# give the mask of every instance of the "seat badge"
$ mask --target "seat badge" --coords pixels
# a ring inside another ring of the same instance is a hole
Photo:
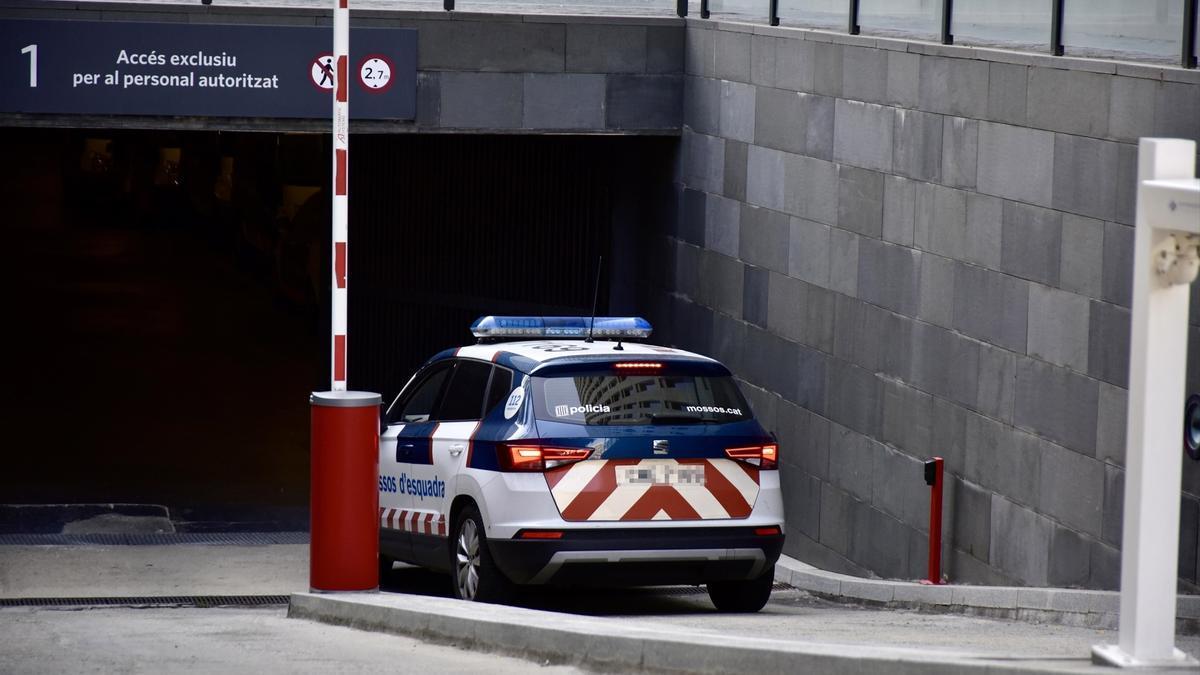
[[[667,455],[669,452],[669,444],[668,440],[662,439],[657,439],[652,442],[653,453],[656,455]]]

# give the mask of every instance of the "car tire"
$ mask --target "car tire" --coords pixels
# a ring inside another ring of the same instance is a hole
[[[730,613],[751,613],[760,611],[768,602],[774,582],[774,567],[773,565],[756,579],[732,581],[708,582],[707,587],[710,598],[718,611]]]
[[[514,585],[496,566],[488,548],[482,519],[476,507],[468,506],[458,515],[449,544],[452,594],[455,598],[482,602],[499,603],[509,600],[514,593]]]
[[[378,559],[379,575],[379,581],[381,585],[387,577],[391,574],[394,564],[397,560],[379,553]]]

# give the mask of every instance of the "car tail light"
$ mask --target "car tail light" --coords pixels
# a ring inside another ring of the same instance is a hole
[[[518,538],[522,539],[545,540],[553,540],[560,539],[564,536],[562,531],[544,530],[524,530],[519,534]]]
[[[618,362],[613,365],[614,369],[623,372],[633,372],[637,371],[646,372],[656,372],[663,368],[663,364],[659,362],[652,362],[644,361],[642,362]]]
[[[754,530],[755,535],[760,536],[776,536],[782,534],[780,526],[769,526],[767,527],[759,527]]]
[[[726,453],[730,458],[747,462],[758,466],[762,469],[776,469],[778,465],[778,446],[774,444],[765,444],[767,445],[732,448],[726,449]]]
[[[592,450],[588,448],[557,448],[528,444],[502,444],[499,448],[498,457],[501,468],[506,471],[520,471],[539,472],[566,464],[584,460],[591,454]]]

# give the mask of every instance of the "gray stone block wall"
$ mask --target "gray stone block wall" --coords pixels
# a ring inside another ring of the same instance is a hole
[[[720,357],[735,370],[758,416],[780,437],[788,526],[787,552],[822,566],[858,574],[913,578],[924,574],[928,500],[921,460],[944,456],[947,469],[944,568],[955,581],[1113,588],[1119,577],[1133,214],[1132,185],[1138,136],[1168,134],[1200,138],[1200,73],[1184,71],[735,24],[687,21],[680,185],[687,224],[659,231],[675,283],[648,290],[656,325],[669,326],[670,342]],[[1182,492],[1180,575],[1184,585],[1197,583],[1200,467],[1188,465]],[[1193,314],[1193,344],[1200,350],[1200,306]],[[1200,384],[1200,357],[1193,357],[1189,386]]]

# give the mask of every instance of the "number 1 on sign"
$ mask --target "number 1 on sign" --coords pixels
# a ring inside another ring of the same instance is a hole
[[[32,44],[22,49],[21,54],[30,54],[29,79],[29,86],[33,88],[37,87],[37,44]]]

